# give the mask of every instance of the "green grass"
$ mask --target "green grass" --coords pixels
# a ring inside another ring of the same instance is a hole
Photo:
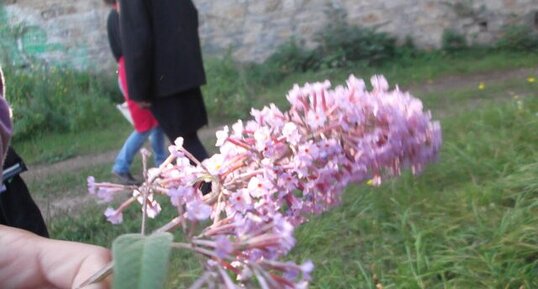
[[[111,173],[112,160],[110,163],[81,169],[74,171],[51,175],[44,179],[26,181],[27,185],[33,196],[42,198],[44,197],[53,199],[60,197],[73,197],[82,193],[87,194],[87,188],[86,181],[88,176],[93,176],[97,179],[102,180],[110,180],[111,178],[110,171]]]
[[[109,125],[104,128],[98,128],[81,131],[60,133],[44,133],[22,141],[14,140],[13,145],[17,151],[24,159],[28,164],[53,163],[77,156],[104,152],[120,148],[123,142],[132,131],[132,128],[126,120],[117,112],[113,110],[114,114],[107,116],[111,120]]]

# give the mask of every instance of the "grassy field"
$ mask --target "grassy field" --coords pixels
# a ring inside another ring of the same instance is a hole
[[[315,217],[296,231],[297,245],[289,258],[298,261],[312,259],[316,265],[311,288],[335,289],[340,288],[497,288],[532,289],[538,287],[538,82],[532,82],[538,75],[487,83],[479,89],[479,83],[468,87],[455,84],[441,90],[417,95],[441,122],[444,142],[438,162],[428,167],[422,175],[414,177],[407,173],[378,187],[364,185],[348,187],[342,206],[323,215]],[[405,86],[417,86],[453,74],[472,74],[537,65],[538,57],[531,55],[511,55],[500,53],[479,58],[472,55],[446,58],[437,56],[412,63],[400,63],[375,69],[335,70],[294,75],[274,87],[258,91],[254,103],[256,107],[272,102],[282,105],[285,93],[291,84],[328,78],[338,85],[350,72],[366,78],[375,72],[387,75],[390,83],[399,83]],[[102,215],[103,205],[90,204],[75,214],[63,214],[49,220],[50,233],[56,238],[79,241],[108,246],[118,234],[139,231],[138,209],[131,208],[123,218],[127,221],[118,227],[106,223]],[[75,139],[76,147],[70,150],[69,141],[59,141],[19,144],[32,161],[43,162],[39,155],[54,150],[72,155],[98,152],[96,144],[103,144],[103,150],[115,147],[111,137],[117,127],[112,126],[110,130],[65,136],[66,140]],[[100,166],[50,177],[47,182],[31,183],[30,188],[37,195],[45,189],[64,195],[85,185],[84,180],[88,174],[106,177],[110,167]],[[174,255],[169,288],[187,288],[199,270],[196,259],[189,255],[179,252]],[[165,211],[162,218],[151,222],[149,227],[156,227],[174,212]],[[40,151],[34,149],[35,145],[45,147]]]

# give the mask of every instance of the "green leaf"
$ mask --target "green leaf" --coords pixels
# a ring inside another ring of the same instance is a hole
[[[127,234],[119,236],[112,244],[112,252],[114,264],[113,273],[113,289],[159,289],[163,288],[166,279],[170,253],[171,245],[173,238],[172,234],[168,233],[158,233],[147,236],[139,234]]]

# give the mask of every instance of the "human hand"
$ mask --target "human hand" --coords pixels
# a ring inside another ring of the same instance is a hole
[[[110,253],[106,248],[80,243],[47,239],[22,230],[0,225],[0,288],[11,289],[27,288],[60,289],[68,289],[75,288],[96,272],[109,263],[111,259]],[[106,289],[110,287],[106,280],[100,283],[89,285],[84,289]]]

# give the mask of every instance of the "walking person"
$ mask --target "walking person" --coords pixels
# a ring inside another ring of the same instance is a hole
[[[206,79],[203,63],[198,30],[198,12],[191,0],[120,0],[121,12],[120,22],[123,53],[125,60],[128,86],[131,99],[145,107],[149,107],[170,141],[174,142],[177,137],[184,137],[184,147],[200,161],[206,159],[208,155],[197,134],[198,130],[208,123],[207,114],[200,87],[206,83]]]
[[[149,137],[154,155],[155,165],[158,166],[166,159],[167,155],[164,142],[164,134],[157,121],[154,117],[149,109],[141,107],[130,98],[127,83],[124,57],[123,56],[120,34],[120,11],[116,0],[103,0],[112,7],[107,20],[107,29],[110,47],[115,58],[118,64],[118,79],[119,85],[127,104],[133,122],[134,130],[126,140],[115,160],[112,170],[113,174],[123,183],[128,185],[141,183],[134,178],[130,172],[130,167],[137,152],[141,149],[145,142]]]

